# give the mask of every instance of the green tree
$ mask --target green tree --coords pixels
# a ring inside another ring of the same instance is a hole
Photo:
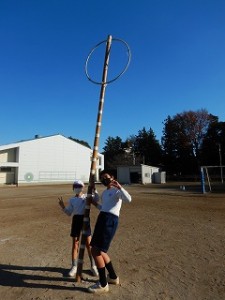
[[[176,174],[180,171],[179,160],[179,155],[178,138],[179,128],[175,121],[171,118],[173,117],[168,116],[164,123],[163,135],[161,140],[163,156],[163,163],[166,168],[166,171],[170,174]]]
[[[76,142],[81,144],[82,145],[83,145],[91,149],[90,145],[85,141],[74,138],[70,136],[69,139],[70,139]]]
[[[140,156],[140,161],[142,158],[142,163],[148,165],[157,166],[161,164],[161,157],[162,153],[160,144],[156,137],[152,128],[151,128],[147,131],[144,126],[143,129],[139,131],[134,144],[135,146],[135,152],[137,156]]]
[[[118,157],[119,154],[120,156],[122,152],[123,154],[123,143],[121,138],[117,136],[114,138],[109,136],[107,139],[103,148],[104,159],[105,163],[105,168],[108,169],[115,169],[115,165]]]
[[[220,165],[220,157],[221,159],[223,164],[225,164],[225,122],[218,122],[218,118],[216,117],[214,121],[211,123],[209,127],[201,148],[201,165],[205,165],[218,166]]]

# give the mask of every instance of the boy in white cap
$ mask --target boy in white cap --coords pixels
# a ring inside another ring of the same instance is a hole
[[[69,205],[65,206],[62,196],[58,198],[60,206],[67,215],[72,217],[71,232],[70,236],[72,237],[72,265],[71,269],[68,274],[71,277],[75,277],[77,270],[77,262],[79,245],[79,241],[83,223],[83,219],[87,195],[83,193],[84,183],[80,180],[75,180],[73,184],[73,189],[75,196],[70,199],[68,204]],[[91,229],[89,225],[86,243],[86,246],[90,260],[91,264],[91,271],[94,276],[98,276],[98,271],[93,258],[91,254],[91,248],[90,244],[91,238]],[[93,196],[93,200],[97,202],[99,199],[97,190]]]

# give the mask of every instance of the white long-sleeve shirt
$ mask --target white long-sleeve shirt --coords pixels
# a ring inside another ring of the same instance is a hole
[[[82,194],[81,196],[77,197],[75,196],[70,199],[68,204],[63,210],[68,216],[79,215],[84,215],[85,208],[86,202],[87,194]],[[99,199],[98,193],[96,192],[93,196],[94,201],[96,201],[96,203]]]
[[[114,187],[111,187],[111,188],[104,190],[101,196],[101,205],[98,205],[98,209],[99,208],[101,212],[108,212],[113,214],[119,217],[122,204],[123,200],[125,202],[131,202],[132,199],[130,194],[123,188],[119,189]]]

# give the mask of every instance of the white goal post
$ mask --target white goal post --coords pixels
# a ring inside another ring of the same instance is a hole
[[[212,192],[212,185],[216,183],[218,186],[218,184],[223,185],[224,181],[223,177],[225,172],[225,166],[201,166],[201,181],[202,193],[206,193],[206,185],[208,185],[208,191],[211,192]]]

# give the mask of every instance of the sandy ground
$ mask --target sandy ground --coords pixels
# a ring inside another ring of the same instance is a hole
[[[87,287],[98,279],[89,274],[89,261],[86,250],[83,270],[84,282],[78,283],[73,279],[65,277],[70,265],[71,239],[69,235],[71,219],[61,212],[58,206],[57,197],[62,195],[67,200],[71,195],[71,187],[67,185],[14,187],[16,186],[0,186],[0,299],[33,299],[82,299],[138,299],[163,299],[214,300],[225,299],[225,194],[202,194],[187,185],[185,191],[179,190],[179,183],[173,184],[143,186],[137,185],[126,187],[133,197],[132,203],[123,205],[121,213],[119,228],[110,249],[109,253],[121,281],[120,286],[110,286],[110,292],[101,296],[87,293]],[[94,224],[98,211],[93,207],[91,211],[91,223]],[[100,193],[103,188],[99,187]]]

